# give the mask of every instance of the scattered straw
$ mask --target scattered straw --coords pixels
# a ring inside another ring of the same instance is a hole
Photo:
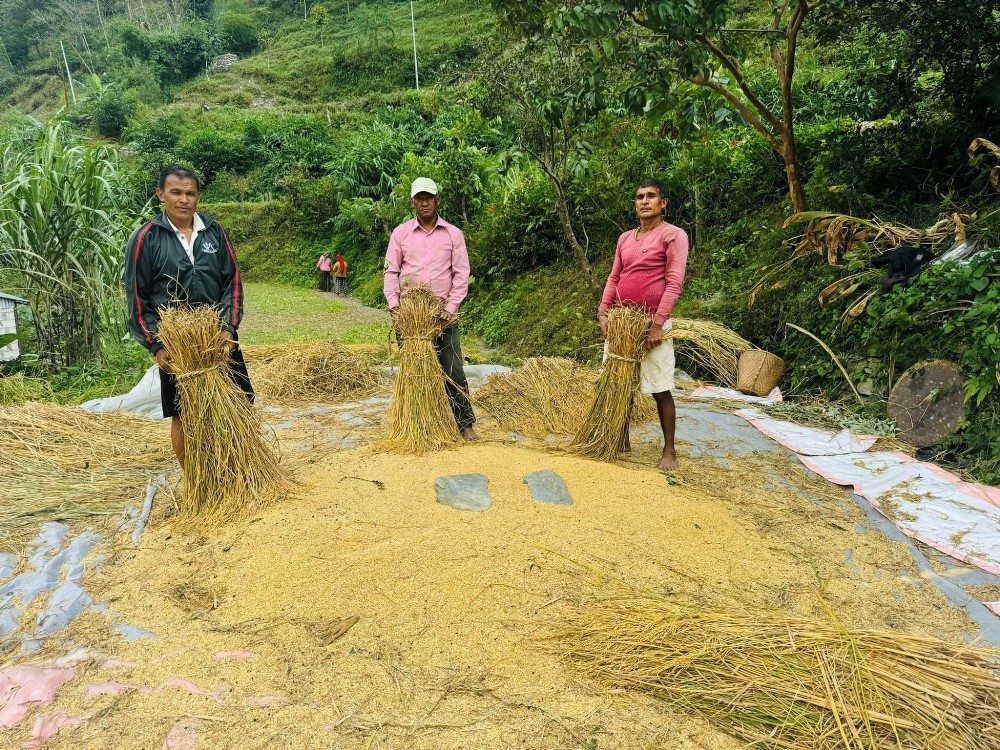
[[[1000,681],[993,652],[927,637],[888,631],[850,631],[835,622],[820,622],[763,615],[748,616],[727,612],[705,612],[650,597],[604,601],[583,609],[554,638],[553,644],[590,675],[612,685],[646,690],[681,708],[698,712],[739,738],[763,747],[793,750],[894,750],[901,747],[929,750],[995,750],[1000,747]]]
[[[417,454],[458,444],[461,438],[445,389],[445,377],[432,342],[443,330],[441,300],[426,287],[420,286],[408,289],[402,297],[395,323],[403,341],[398,375],[395,383],[387,433],[376,445],[377,450],[392,452]]]
[[[149,477],[174,463],[166,429],[145,419],[128,415],[89,413],[78,408],[51,404],[29,403],[23,406],[0,409],[0,504],[5,510],[0,516],[0,542],[7,542],[47,521],[70,521],[100,515],[121,514],[129,501],[141,501]]]
[[[217,312],[209,307],[164,309],[161,314],[159,336],[169,355],[172,368],[177,377],[185,444],[184,492],[180,505],[180,523],[222,523],[251,515],[290,489],[291,480],[280,464],[277,451],[265,433],[262,421],[228,373],[228,355],[223,342]]]
[[[39,378],[28,377],[22,371],[7,375],[0,375],[0,406],[19,405],[29,401],[41,401],[52,397],[52,388],[46,380]]]
[[[678,344],[679,351],[697,364],[715,375],[720,383],[728,387],[735,387],[738,377],[738,362],[740,354],[753,347],[749,342],[730,329],[714,321],[677,318],[673,318],[671,330],[664,337],[674,339]]]
[[[379,372],[372,368],[364,357],[334,342],[327,341],[289,347],[283,351],[275,351],[266,363],[254,368],[253,373],[255,388],[260,397],[269,402],[289,404],[308,402],[329,402],[370,396],[382,389],[383,385]]]
[[[609,314],[608,329],[608,356],[595,387],[595,397],[582,426],[578,430],[571,445],[578,453],[602,460],[613,460],[626,448],[631,415],[637,392],[641,360],[647,351],[646,340],[650,324],[649,317],[636,307],[614,308]]]
[[[505,373],[492,374],[475,393],[476,405],[495,419],[502,429],[537,438],[544,438],[549,435],[573,435],[586,419],[588,409],[594,398],[594,388],[598,378],[597,371],[572,360],[552,357],[529,358],[522,366]],[[655,421],[657,417],[655,403],[652,398],[643,396],[636,401],[634,416],[641,421]]]

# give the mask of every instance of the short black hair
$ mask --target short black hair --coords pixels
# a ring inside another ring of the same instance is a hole
[[[663,183],[656,179],[648,178],[643,180],[638,184],[637,189],[649,187],[653,187],[657,189],[661,198],[667,199],[666,189]]]
[[[172,175],[176,176],[181,179],[186,179],[194,180],[196,187],[200,193],[200,181],[196,174],[190,169],[181,165],[170,165],[163,168],[159,179],[158,188],[162,190],[166,185],[167,178]]]

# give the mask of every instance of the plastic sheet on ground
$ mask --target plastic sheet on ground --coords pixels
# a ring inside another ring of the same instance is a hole
[[[786,421],[771,418],[757,409],[744,409],[735,413],[746,419],[761,432],[787,448],[801,455],[812,456],[823,456],[862,453],[870,449],[878,439],[874,436],[856,435],[845,429],[837,433],[827,430],[809,427]]]
[[[966,482],[934,464],[918,461],[900,452],[867,452],[878,438],[854,435],[847,431],[837,433],[770,418],[755,408],[736,411],[764,434],[796,453],[805,466],[835,484],[852,487],[908,536],[959,560],[1000,576],[1000,488]]]
[[[81,408],[90,412],[105,413],[123,412],[150,418],[163,418],[158,367],[154,365],[149,368],[141,380],[129,393],[122,395],[96,399],[82,403]]]
[[[776,387],[765,397],[759,397],[745,394],[737,390],[718,386],[702,386],[695,389],[691,394],[691,398],[721,399],[758,404],[773,404],[783,402],[782,392]]]
[[[996,575],[1000,575],[1000,489],[966,482],[935,465],[918,461],[900,452],[877,452],[832,456],[800,456],[806,466],[830,481],[840,485],[851,486],[883,513],[905,534],[946,554]]]

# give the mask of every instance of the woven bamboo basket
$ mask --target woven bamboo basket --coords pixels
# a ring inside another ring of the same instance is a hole
[[[784,373],[785,364],[781,358],[769,352],[759,349],[750,349],[740,355],[738,363],[738,370],[737,389],[742,392],[762,397],[768,395],[780,381]]]

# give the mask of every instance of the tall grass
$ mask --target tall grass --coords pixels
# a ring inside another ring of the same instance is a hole
[[[88,145],[75,139],[61,123],[38,128],[30,145],[24,149],[24,133],[3,144],[0,160],[0,271],[16,285],[12,290],[28,298],[37,342],[53,364],[73,365],[98,355],[102,331],[120,332],[124,306],[120,282],[125,244],[142,211],[133,189],[129,186],[127,168],[110,147]]]

